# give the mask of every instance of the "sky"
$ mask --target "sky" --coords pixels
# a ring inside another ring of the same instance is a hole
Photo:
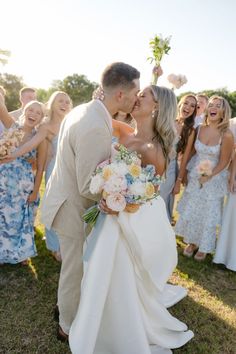
[[[160,33],[164,37],[172,36],[170,44],[171,49],[168,55],[164,56],[161,64],[164,72],[163,76],[159,80],[159,85],[170,86],[166,78],[170,73],[186,75],[188,82],[175,92],[178,94],[187,91],[199,92],[206,89],[226,88],[230,91],[236,91],[236,0],[230,0],[82,0],[0,0],[1,19],[0,24],[0,48],[12,51],[8,64],[0,67],[0,72],[13,74],[22,77],[25,84],[34,87],[47,89],[54,80],[63,80],[66,76],[75,74],[84,75],[91,81],[99,82],[102,71],[110,63],[116,61],[123,61],[136,67],[141,73],[141,86],[150,85],[152,65],[147,61],[147,57],[151,55],[149,40]]]

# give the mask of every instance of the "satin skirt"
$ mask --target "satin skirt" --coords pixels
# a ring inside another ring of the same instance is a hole
[[[73,354],[163,354],[172,353],[171,348],[181,347],[193,337],[192,331],[188,330],[186,325],[168,313],[167,308],[179,301],[186,295],[186,291],[182,287],[166,284],[177,263],[177,254],[175,236],[168,219],[165,204],[162,198],[158,197],[157,199],[144,205],[134,214],[122,212],[119,216],[103,215],[90,235],[86,244],[84,270],[81,292],[81,301],[75,318],[70,329],[69,338],[70,347]]]

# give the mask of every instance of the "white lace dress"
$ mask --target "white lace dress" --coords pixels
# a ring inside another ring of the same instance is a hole
[[[177,209],[180,215],[175,227],[175,231],[177,235],[183,236],[186,243],[192,243],[198,246],[200,252],[209,253],[213,252],[215,248],[217,226],[221,225],[223,203],[224,197],[227,193],[227,183],[228,171],[225,169],[205,183],[200,189],[199,176],[197,171],[197,167],[200,162],[204,160],[211,160],[214,169],[219,160],[221,146],[221,142],[213,146],[209,146],[202,143],[197,137],[195,144],[196,155],[193,161],[193,165],[190,170],[188,176],[188,184],[178,205]]]

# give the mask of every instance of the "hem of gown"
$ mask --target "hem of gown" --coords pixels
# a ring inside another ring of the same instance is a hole
[[[34,254],[28,255],[20,259],[16,260],[11,260],[1,259],[0,257],[0,264],[17,264],[22,262],[29,258],[32,258],[37,256],[39,254],[35,253]]]
[[[217,260],[213,260],[213,263],[221,265],[223,265],[228,269],[232,271],[235,271],[236,273],[236,265],[232,265],[232,266],[229,264],[223,261]]]

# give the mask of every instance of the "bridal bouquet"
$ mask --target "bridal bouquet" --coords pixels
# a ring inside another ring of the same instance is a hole
[[[172,89],[178,89],[182,86],[187,83],[187,79],[186,76],[179,74],[180,75],[171,74],[169,75],[168,75],[167,79],[172,86]]]
[[[18,147],[24,136],[24,132],[23,132],[22,128],[18,128],[14,129],[10,129],[6,131],[3,132],[0,137],[0,159],[4,159],[7,155],[9,155]]]
[[[118,145],[116,154],[110,159],[105,161],[97,166],[96,170],[91,180],[90,187],[90,193],[95,194],[101,193],[106,202],[107,206],[114,211],[121,212],[131,205],[139,205],[156,198],[159,194],[158,189],[163,179],[155,174],[155,168],[152,164],[145,167],[141,167],[141,161],[137,153],[129,151],[122,145]],[[87,210],[83,216],[84,221],[93,227],[100,212],[97,205]]]
[[[163,38],[162,35],[157,35],[152,39],[150,40],[149,45],[152,51],[152,56],[147,58],[151,63],[155,62],[155,67],[153,71],[152,82],[152,84],[156,85],[158,77],[158,68],[160,65],[160,63],[164,54],[168,54],[171,48],[169,44],[170,44],[171,35],[170,37]]]
[[[200,177],[201,176],[205,177],[207,176],[211,176],[213,167],[212,164],[213,163],[209,160],[204,160],[200,161],[199,165],[197,165],[197,171]],[[202,188],[202,184],[200,182],[200,188]]]

